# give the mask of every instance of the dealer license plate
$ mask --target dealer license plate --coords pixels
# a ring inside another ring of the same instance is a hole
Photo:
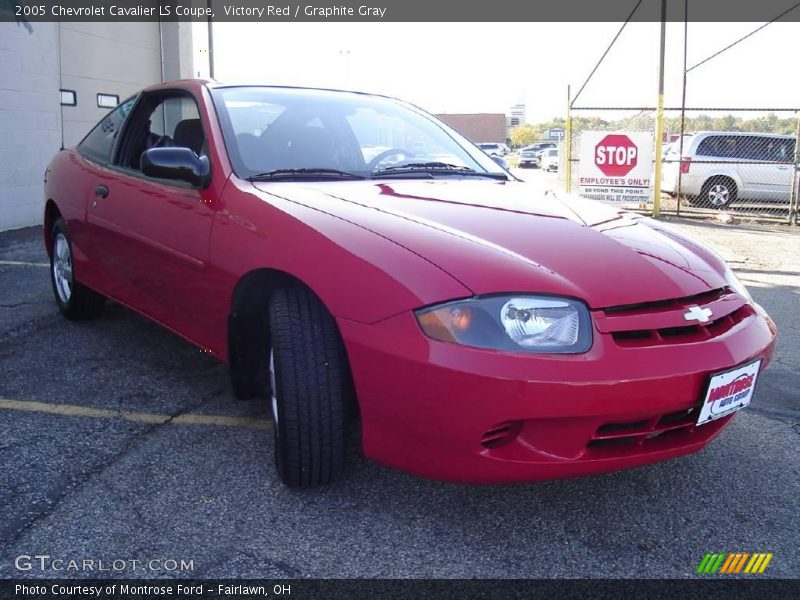
[[[761,362],[760,360],[723,372],[712,375],[696,425],[701,425],[733,413],[750,404],[752,399]]]

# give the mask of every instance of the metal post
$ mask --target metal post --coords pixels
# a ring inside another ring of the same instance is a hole
[[[208,30],[208,44],[209,66],[209,78],[213,80],[215,78],[214,59],[213,29],[212,24],[212,18],[210,15],[207,20]],[[207,5],[211,13],[213,9],[212,4],[212,0],[208,0]]]
[[[800,114],[798,114],[795,141],[794,163],[792,167],[792,179],[790,191],[789,216],[789,223],[793,225],[798,225],[798,209],[800,206],[800,197],[798,197],[800,185],[800,180],[798,177],[798,171],[800,164]]]
[[[687,88],[687,65],[688,43],[688,4],[689,0],[684,0],[684,43],[682,95],[680,125],[678,177],[676,195],[677,202],[676,207],[676,216],[680,216],[682,200],[682,170],[684,143],[685,123],[686,88]]]
[[[660,216],[661,210],[661,185],[662,157],[663,145],[662,141],[664,125],[664,75],[665,53],[666,15],[666,0],[662,0],[661,7],[661,25],[660,48],[659,78],[658,91],[658,106],[656,120],[655,161],[654,177],[653,214],[654,218]]]
[[[567,89],[567,105],[565,131],[565,159],[564,163],[565,185],[565,192],[569,195],[571,188],[571,138],[572,134],[571,119],[571,108],[570,87],[568,84]]]

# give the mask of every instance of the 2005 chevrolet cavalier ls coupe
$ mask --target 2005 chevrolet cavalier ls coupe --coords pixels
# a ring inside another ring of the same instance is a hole
[[[71,320],[95,316],[108,297],[141,313],[228,362],[236,397],[263,397],[272,408],[277,473],[288,486],[309,486],[334,480],[343,472],[348,423],[360,418],[364,452],[377,461],[429,477],[468,482],[530,481],[615,470],[684,455],[702,449],[751,398],[757,377],[772,355],[775,325],[718,255],[661,223],[589,201],[559,195],[519,181],[463,137],[418,108],[390,98],[348,92],[181,81],[148,88],[109,113],[76,148],[58,152],[46,172],[45,235],[56,303]]]

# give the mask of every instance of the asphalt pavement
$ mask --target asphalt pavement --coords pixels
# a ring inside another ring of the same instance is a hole
[[[761,377],[756,399],[708,449],[689,457],[629,471],[570,480],[503,486],[468,486],[428,481],[371,463],[353,447],[345,479],[333,485],[308,491],[286,490],[272,472],[272,436],[266,403],[233,399],[225,366],[175,336],[122,307],[110,303],[101,319],[75,324],[61,317],[52,299],[40,230],[36,228],[0,234],[0,577],[107,576],[142,577],[520,577],[691,577],[706,552],[774,552],[766,576],[797,577],[800,572],[800,468],[797,461],[800,438],[800,297],[800,266],[777,271],[757,268],[746,274],[756,299],[772,313],[781,331],[776,361]],[[746,252],[765,252],[778,246],[800,256],[800,234],[757,230]],[[709,231],[727,240],[735,234],[686,222],[680,226],[701,236]],[[95,570],[53,570],[72,561],[92,560]],[[98,573],[99,564],[125,567]]]

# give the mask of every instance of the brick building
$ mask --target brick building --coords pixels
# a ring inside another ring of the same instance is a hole
[[[436,116],[455,129],[474,143],[506,143],[507,137],[506,116],[501,113],[479,113],[477,114],[440,114]]]

